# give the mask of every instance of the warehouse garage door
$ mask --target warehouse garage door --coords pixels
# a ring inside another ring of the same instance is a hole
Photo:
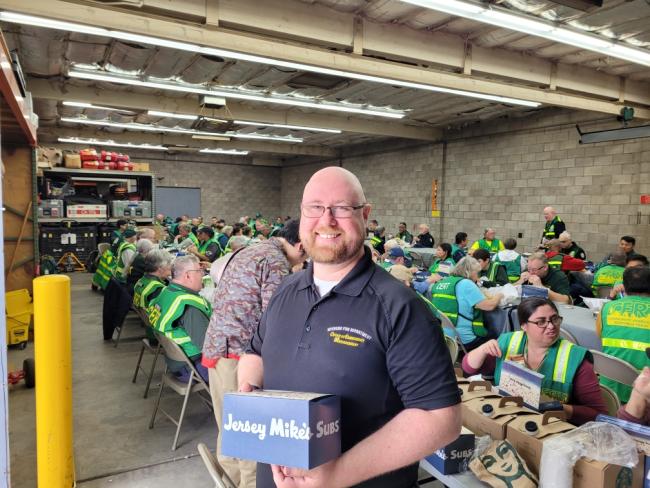
[[[192,217],[201,215],[201,192],[200,188],[171,187],[159,187],[156,188],[156,212],[175,218],[185,214]]]

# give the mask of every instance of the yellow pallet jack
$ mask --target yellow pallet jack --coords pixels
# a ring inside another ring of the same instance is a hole
[[[67,252],[61,256],[57,263],[57,267],[61,268],[66,272],[70,272],[79,271],[84,272],[86,271],[86,267],[73,252]]]

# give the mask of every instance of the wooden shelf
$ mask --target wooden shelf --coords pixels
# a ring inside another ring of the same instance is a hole
[[[39,223],[60,223],[64,221],[72,221],[80,223],[114,223],[121,219],[130,220],[141,223],[153,223],[153,217],[144,217],[134,218],[130,217],[112,218],[107,218],[103,219],[97,218],[58,218],[46,217],[40,218],[37,219]]]
[[[81,175],[84,177],[88,177],[107,178],[113,176],[119,176],[123,178],[128,176],[137,177],[152,177],[155,175],[150,172],[122,171],[114,170],[77,169],[73,168],[57,167],[55,168],[42,168],[43,173],[54,173],[76,175]]]

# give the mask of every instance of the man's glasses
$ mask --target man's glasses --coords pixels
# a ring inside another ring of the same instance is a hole
[[[528,272],[531,273],[535,273],[541,270],[547,266],[548,265],[544,264],[543,265],[536,268],[528,268]]]
[[[205,271],[201,268],[197,269],[194,269],[186,270],[186,272],[203,272]]]
[[[334,218],[351,218],[356,210],[358,210],[366,206],[366,203],[354,206],[333,206],[311,205],[301,205],[302,215],[308,218],[319,218],[324,215],[325,211],[329,210]]]
[[[556,315],[548,318],[544,318],[536,320],[530,320],[527,322],[535,325],[540,328],[545,328],[549,323],[556,327],[560,326],[563,320],[562,316]]]

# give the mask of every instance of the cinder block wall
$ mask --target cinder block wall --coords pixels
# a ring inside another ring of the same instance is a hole
[[[280,215],[280,189],[281,173],[280,168],[274,167],[234,165],[227,158],[211,157],[203,157],[192,154],[166,155],[156,155],[156,159],[147,158],[145,154],[134,153],[131,158],[135,161],[149,162],[151,169],[158,179],[155,185],[162,186],[192,187],[201,189],[201,209],[204,219],[208,220],[213,216],[223,218],[229,223],[237,221],[241,216],[248,215],[252,217],[257,211],[270,218]]]
[[[340,163],[359,176],[369,201],[373,203],[373,216],[394,233],[399,221],[406,220],[410,227],[419,222],[430,223],[436,242],[451,242],[456,232],[465,230],[472,240],[480,238],[485,227],[495,227],[500,238],[524,236],[518,239],[520,249],[529,250],[539,242],[543,226],[542,208],[548,205],[555,206],[576,241],[586,249],[590,259],[600,259],[615,247],[621,235],[630,234],[637,237],[639,252],[650,254],[650,205],[639,205],[639,195],[650,193],[650,140],[642,139],[585,145],[579,145],[575,122],[581,122],[590,131],[605,127],[612,128],[612,117],[605,126],[602,114],[568,112],[552,109],[530,117],[478,124],[470,129],[448,134],[447,157],[443,175],[442,144],[435,144],[404,149],[368,147],[367,152],[373,154],[345,157]],[[324,164],[282,169],[282,212],[292,214],[297,211],[302,189],[309,176]],[[429,206],[432,179],[440,181],[439,203],[444,201],[442,219],[431,218]]]

